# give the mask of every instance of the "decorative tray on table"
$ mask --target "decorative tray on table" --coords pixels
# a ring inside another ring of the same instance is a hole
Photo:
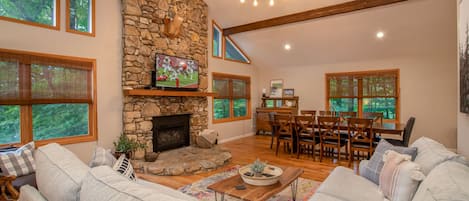
[[[256,176],[251,170],[251,165],[247,165],[247,166],[242,167],[239,169],[239,173],[244,182],[251,185],[262,186],[266,186],[271,185],[277,183],[280,177],[283,173],[282,169],[278,167],[270,165],[266,165],[261,175],[257,174]]]

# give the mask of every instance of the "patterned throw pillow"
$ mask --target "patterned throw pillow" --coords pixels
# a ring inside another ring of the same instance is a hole
[[[114,167],[113,166],[116,161],[116,159],[112,154],[110,149],[107,150],[101,147],[96,147],[95,151],[89,164],[89,167],[93,168],[94,167],[105,165],[110,167]]]
[[[411,157],[408,155],[398,153],[392,150],[388,150],[383,157],[383,161],[385,162],[380,175],[380,181],[379,188],[387,198],[391,201],[411,201],[416,191],[419,184],[426,176],[421,172],[420,167],[418,164],[410,161]]]
[[[379,143],[375,150],[375,151],[366,167],[364,167],[364,172],[360,175],[362,176],[373,182],[378,185],[379,183],[379,176],[382,168],[384,164],[383,160],[383,156],[386,151],[388,150],[392,150],[402,154],[406,154],[411,156],[413,161],[415,159],[417,152],[417,148],[413,147],[405,147],[395,146],[383,139]]]
[[[133,181],[136,181],[136,177],[132,166],[129,159],[126,158],[124,154],[123,153],[115,163],[113,167],[113,169],[121,174],[126,177]]]
[[[34,142],[31,142],[17,149],[16,151],[0,153],[0,166],[3,175],[9,175],[20,176],[29,174],[35,172],[35,164],[33,156],[34,148]]]

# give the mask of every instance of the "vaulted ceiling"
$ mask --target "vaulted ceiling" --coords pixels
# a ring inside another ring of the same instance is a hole
[[[260,68],[275,68],[319,65],[323,64],[369,60],[376,60],[395,57],[411,57],[416,54],[420,55],[425,54],[429,43],[437,43],[443,46],[451,45],[452,40],[444,37],[449,31],[444,29],[448,22],[454,21],[456,24],[455,13],[447,12],[453,4],[449,4],[442,0],[410,0],[410,1],[354,12],[269,28],[236,34],[231,36],[250,57],[254,65]],[[243,5],[237,0],[205,0],[209,7],[210,16],[220,25],[225,28],[271,18],[341,3],[348,1],[342,0],[276,0],[273,7],[268,6],[268,0],[259,0],[258,7],[252,7],[252,0],[247,0]],[[375,34],[379,31],[383,31],[386,36],[382,39],[377,39]],[[289,43],[293,48],[289,51],[285,51],[283,47],[285,43]]]

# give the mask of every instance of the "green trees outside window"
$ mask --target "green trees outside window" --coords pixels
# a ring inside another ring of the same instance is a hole
[[[361,117],[363,112],[378,112],[383,113],[384,119],[392,121],[399,121],[398,111],[399,111],[398,105],[399,97],[398,90],[399,70],[383,70],[379,71],[362,72],[334,73],[326,74],[326,78],[328,84],[326,93],[328,101],[327,109],[340,112],[351,111],[359,112],[358,113]]]
[[[61,56],[30,53],[25,53],[20,51],[0,50],[0,144],[7,144],[26,143],[31,140],[38,141],[49,140],[43,143],[53,142],[73,143],[75,139],[80,142],[96,140],[96,107],[93,100],[95,95],[93,77],[95,70],[94,64],[96,60],[72,58]]]
[[[93,19],[94,15],[93,10],[94,0],[67,0],[67,27],[68,29],[80,32],[88,33],[92,33],[94,32],[92,24],[93,24]]]
[[[217,57],[222,57],[222,31],[220,27],[214,22],[212,22],[212,56]]]
[[[7,19],[12,19],[15,21],[37,24],[52,27],[58,26],[57,20],[58,14],[57,5],[59,1],[53,0],[0,0],[0,16]]]
[[[213,80],[212,84],[213,92],[216,92],[217,94],[213,99],[213,116],[214,122],[219,122],[232,121],[250,118],[250,98],[249,94],[250,88],[250,78],[243,76],[232,75],[217,73],[213,73]]]

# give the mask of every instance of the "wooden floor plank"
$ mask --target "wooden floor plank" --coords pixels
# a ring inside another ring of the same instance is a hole
[[[236,165],[246,165],[252,162],[258,158],[262,161],[266,161],[270,164],[274,165],[299,167],[304,169],[304,173],[300,177],[317,181],[324,181],[333,169],[339,165],[343,166],[347,166],[348,162],[346,160],[342,160],[338,163],[326,157],[321,164],[317,155],[315,162],[312,157],[304,155],[300,155],[300,159],[296,159],[296,155],[289,155],[283,151],[283,146],[280,146],[279,155],[275,156],[275,149],[270,149],[270,136],[257,136],[251,136],[232,141],[219,145],[231,151],[233,158],[227,165],[214,171],[195,175],[183,176],[157,176],[145,174],[138,174],[138,177],[150,181],[157,183],[176,189],[200,180],[217,173],[222,172]],[[354,164],[354,169],[357,169],[356,164]]]

